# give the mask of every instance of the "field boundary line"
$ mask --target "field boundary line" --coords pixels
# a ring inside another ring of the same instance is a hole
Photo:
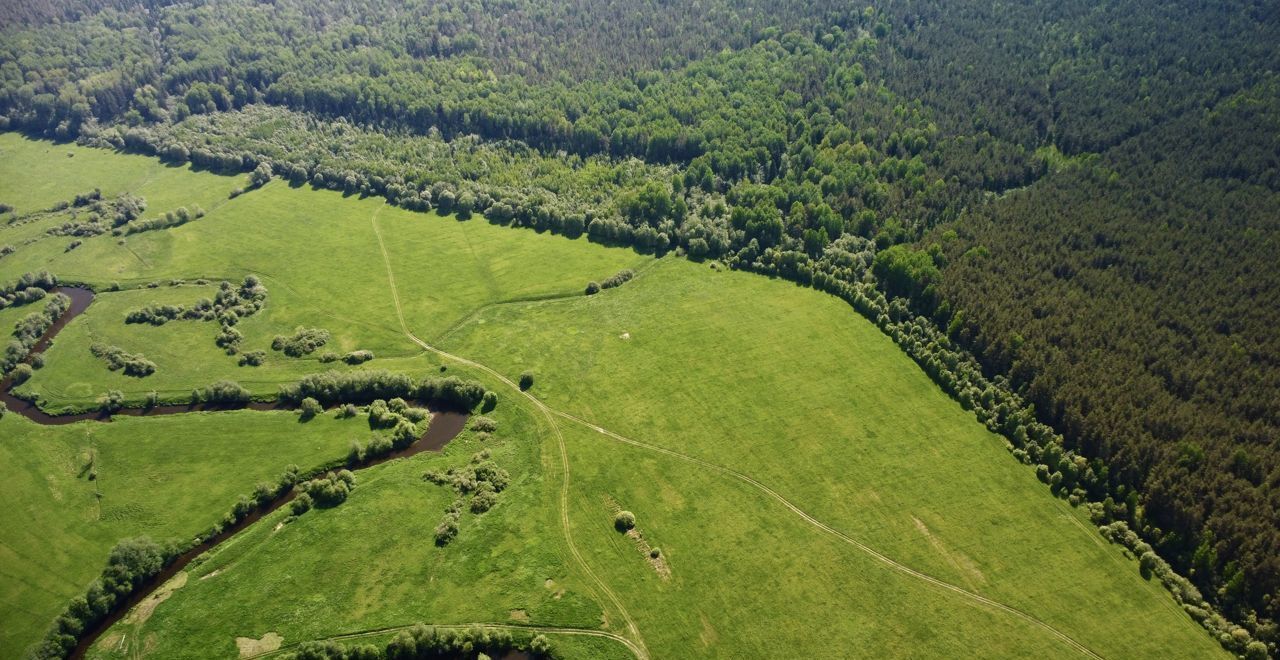
[[[638,659],[646,660],[650,657],[638,627],[616,594],[608,586],[589,566],[573,541],[568,506],[570,479],[570,466],[564,437],[549,408],[537,398],[522,390],[513,381],[487,366],[445,352],[426,343],[411,332],[404,317],[390,259],[377,223],[378,212],[384,207],[380,206],[371,217],[371,223],[382,254],[397,316],[403,332],[412,341],[430,352],[485,372],[525,397],[543,414],[555,437],[559,452],[562,474],[559,502],[561,525],[568,549],[585,574],[594,582],[617,610],[625,622],[629,632],[634,639]]]

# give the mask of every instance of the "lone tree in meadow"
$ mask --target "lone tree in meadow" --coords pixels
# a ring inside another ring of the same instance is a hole
[[[615,528],[621,532],[626,532],[634,528],[636,524],[636,519],[634,514],[629,511],[620,511],[615,517],[614,522]]]
[[[524,371],[519,378],[519,387],[522,391],[527,390],[534,384],[534,374],[530,371]]]

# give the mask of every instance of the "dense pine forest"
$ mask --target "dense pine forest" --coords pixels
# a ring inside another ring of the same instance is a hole
[[[948,391],[1009,439],[1016,456],[1038,467],[1055,493],[1091,510],[1100,525],[1124,524],[1187,581],[1182,600],[1198,611],[1193,591],[1264,643],[1280,637],[1280,331],[1280,6],[1260,0],[1142,2],[915,0],[856,6],[835,1],[683,0],[549,2],[545,0],[269,0],[9,2],[0,3],[0,129],[134,152],[219,171],[251,171],[355,195],[380,196],[406,209],[445,212],[661,253],[673,251],[807,284],[843,296],[890,334]]]

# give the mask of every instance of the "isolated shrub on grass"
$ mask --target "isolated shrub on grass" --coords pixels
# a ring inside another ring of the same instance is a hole
[[[336,506],[345,501],[356,483],[354,474],[346,469],[335,472],[331,472],[321,477],[303,483],[300,487],[304,494],[308,494],[317,508],[327,508]]]
[[[338,354],[330,351],[325,352],[320,354],[318,358],[319,362],[324,363],[332,363],[337,361],[341,358]]]
[[[323,412],[323,408],[317,400],[310,397],[303,399],[300,405],[300,419],[303,421],[308,421]]]
[[[524,371],[519,378],[519,387],[522,391],[527,390],[534,384],[534,374],[530,371]]]
[[[654,559],[660,558],[661,554],[661,550],[657,547],[655,547],[650,550],[649,556]]]
[[[364,350],[356,350],[348,353],[341,358],[346,364],[353,365],[359,365],[374,359],[374,355],[372,351]]]
[[[483,396],[482,400],[481,411],[486,413],[492,411],[497,406],[497,396],[495,392],[491,391],[486,391]]]
[[[439,546],[445,546],[455,538],[459,531],[459,515],[455,512],[448,512],[439,525],[435,528],[434,533],[435,543]]]
[[[336,415],[337,418],[342,419],[354,417],[359,413],[358,409],[355,405],[347,403],[338,408]]]
[[[586,286],[585,291],[585,295],[594,295],[600,291],[601,289],[600,285],[594,281],[590,281]]]
[[[262,365],[265,361],[266,355],[265,351],[259,351],[252,351],[241,354],[241,355],[238,361],[239,366],[248,366],[257,367]]]
[[[148,376],[154,373],[156,369],[156,365],[142,356],[128,353],[121,348],[100,343],[93,343],[89,349],[94,356],[106,361],[109,371],[123,371],[124,374],[132,377],[141,378]]]
[[[634,276],[634,272],[629,269],[625,269],[606,279],[601,285],[601,289],[606,289],[615,288],[631,280]]]
[[[625,532],[634,528],[636,524],[636,520],[634,514],[629,511],[621,511],[615,516],[614,525],[617,530],[621,532]]]
[[[326,330],[318,328],[304,328],[298,327],[292,336],[276,335],[271,345],[273,350],[280,351],[291,357],[302,357],[311,353],[325,345],[330,338],[330,333]]]
[[[491,433],[495,431],[497,427],[496,421],[486,416],[480,415],[471,418],[471,428],[473,431]]]

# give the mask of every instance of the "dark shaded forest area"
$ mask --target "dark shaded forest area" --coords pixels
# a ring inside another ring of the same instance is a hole
[[[989,425],[1013,437],[1034,418],[1058,430],[1067,453],[1031,451],[1059,494],[1095,503],[1099,522],[1125,521],[1232,619],[1274,644],[1280,601],[1280,288],[1275,266],[1280,249],[1280,5],[1261,1],[1149,3],[917,1],[858,7],[838,2],[502,0],[316,2],[224,0],[175,4],[121,0],[20,2],[0,2],[0,128],[136,151],[219,170],[268,170],[294,182],[378,196],[410,209],[433,209],[659,252],[673,250],[818,286],[846,297],[885,328],[901,322],[904,347],[963,402],[991,412]],[[983,373],[972,377],[952,354],[957,343],[976,355]],[[873,282],[895,302],[861,294]]]

